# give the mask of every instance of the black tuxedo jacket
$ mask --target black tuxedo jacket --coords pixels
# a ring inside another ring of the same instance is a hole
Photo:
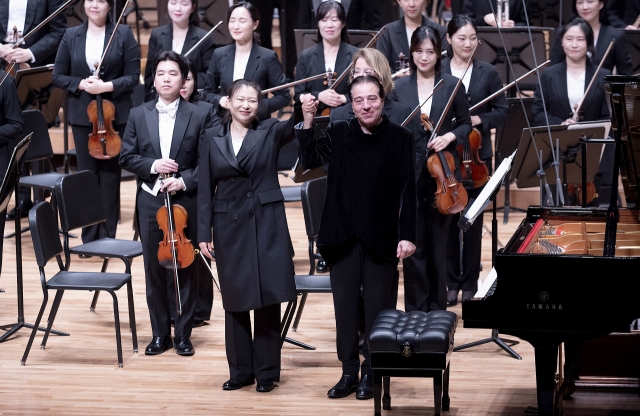
[[[53,62],[55,58],[55,53],[65,32],[66,26],[66,21],[64,13],[60,13],[45,26],[28,39],[23,47],[30,49],[33,54],[36,61],[35,63],[28,62],[32,67],[45,65]],[[62,0],[12,0],[15,1],[26,1],[27,5],[23,35],[28,33],[60,7],[65,2]],[[8,28],[9,6],[10,0],[0,0],[0,39],[4,40],[6,36]]]
[[[532,106],[532,112],[535,126],[547,126],[542,100],[541,89],[544,94],[544,101],[547,111],[550,125],[559,125],[572,116],[572,109],[569,102],[567,84],[567,72],[566,63],[564,62],[546,68],[541,72],[539,85],[536,89]],[[604,87],[604,77],[610,74],[609,70],[601,68],[581,108],[583,115],[582,121],[594,121],[604,119],[609,119],[610,115],[608,110]],[[585,79],[585,91],[597,68],[594,64],[587,64]]]
[[[215,50],[206,75],[207,79],[203,93],[204,99],[218,108],[220,99],[224,96],[228,95],[228,91],[233,81],[234,64],[236,47],[235,43]],[[261,47],[254,41],[245,71],[244,78],[258,83],[262,89],[266,89],[279,86],[285,83],[285,76],[280,62],[274,51]],[[271,98],[263,97],[258,112],[259,120],[269,119],[272,113],[288,105],[292,100],[288,89],[283,89],[275,92]]]
[[[172,23],[164,26],[158,27],[152,30],[149,40],[148,49],[147,62],[145,70],[145,92],[147,101],[155,98],[156,94],[152,92],[153,82],[153,76],[152,72],[155,59],[160,52],[167,50],[172,50],[173,32],[173,28]],[[205,40],[202,44],[187,57],[194,65],[197,71],[197,88],[201,89],[204,88],[206,81],[206,74],[215,46],[214,38],[211,36]],[[180,53],[185,54],[208,32],[190,23],[184,44]]]
[[[501,94],[488,103],[483,105],[470,114],[480,116],[482,124],[475,127],[482,133],[482,146],[479,152],[482,159],[487,159],[492,158],[491,129],[496,128],[505,123],[509,111],[505,93]],[[502,88],[502,82],[495,67],[483,61],[474,60],[467,96],[471,107]],[[451,75],[450,61],[448,58],[442,61],[442,72]]]
[[[602,25],[600,31],[595,49],[595,55],[590,61],[597,66],[601,61],[612,39],[616,39],[613,47],[602,66],[602,68],[612,71],[615,66],[619,75],[631,75],[633,69],[629,47],[625,37],[624,30],[615,28],[614,26]],[[550,53],[551,60],[551,64],[554,65],[564,61],[566,56],[562,47],[562,40],[560,36],[561,32],[559,30],[556,34],[555,40]]]
[[[53,73],[53,85],[68,92],[69,100],[69,124],[91,126],[87,113],[87,106],[96,97],[78,88],[81,80],[93,75],[86,61],[85,47],[88,23],[67,29],[58,50]],[[131,94],[134,87],[139,84],[140,70],[140,48],[133,35],[129,26],[120,25],[113,42],[103,62],[101,77],[105,82],[112,81],[115,91],[102,94],[103,98],[112,101],[116,109],[115,125],[126,123],[129,112],[132,107]],[[105,33],[105,48],[115,27],[114,23],[107,23]]]
[[[385,32],[381,35],[376,44],[376,48],[385,55],[388,60],[392,73],[398,70],[396,62],[400,53],[403,53],[406,58],[411,59],[410,52],[410,47],[406,32],[406,25],[403,17],[396,21],[387,24]],[[434,28],[440,35],[442,43],[442,51],[446,50],[448,46],[448,42],[446,38],[446,29],[423,15],[422,24]]]
[[[325,65],[323,43],[321,42],[313,46],[304,50],[298,60],[296,68],[295,79],[299,80],[326,72]],[[352,58],[358,49],[355,47],[345,42],[341,42],[336,59],[335,68],[332,70],[339,76],[351,64]],[[324,79],[319,79],[294,86],[294,101],[297,101],[301,94],[311,93],[317,98],[319,93],[327,88]],[[349,102],[348,91],[348,80],[343,80],[336,89],[336,93],[346,95]],[[327,107],[324,103],[320,103],[318,107],[318,114]]]
[[[477,26],[488,26],[484,20],[484,16],[488,14],[497,13],[497,0],[464,0],[462,14],[465,14],[472,18]],[[517,26],[526,26],[527,22],[522,0],[509,0],[509,18],[514,21]],[[489,2],[490,1],[493,3],[493,11]]]

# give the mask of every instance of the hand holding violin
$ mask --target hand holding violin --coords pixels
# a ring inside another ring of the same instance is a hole
[[[341,94],[338,94],[335,90],[331,89],[327,89],[319,93],[318,97],[319,101],[331,107],[337,107],[343,104],[347,101],[345,96]]]
[[[173,173],[178,171],[179,166],[174,160],[167,158],[157,159],[154,163],[154,167],[153,165],[154,170],[158,173],[163,174]]]
[[[27,63],[31,61],[32,57],[31,53],[28,49],[18,48],[14,48],[16,49],[11,49],[4,55],[4,59],[9,62],[14,61],[17,63]]]
[[[94,95],[101,94],[107,92],[111,92],[114,90],[112,82],[104,82],[99,78],[95,76],[91,76],[83,80],[84,86],[82,81],[80,85],[84,88],[79,88],[84,90],[90,94]]]
[[[416,246],[411,242],[406,240],[402,240],[398,242],[397,253],[397,257],[400,259],[404,259],[409,257],[415,252],[416,248]]]
[[[456,141],[456,136],[452,133],[447,133],[442,136],[438,136],[431,141],[431,142],[427,144],[427,148],[434,150],[435,152],[439,152],[447,148],[452,142]]]

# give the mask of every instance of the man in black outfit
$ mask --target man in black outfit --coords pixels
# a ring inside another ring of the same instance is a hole
[[[368,336],[379,311],[395,307],[395,302],[390,301],[398,259],[409,257],[415,250],[416,225],[415,151],[413,135],[410,131],[391,122],[382,113],[384,106],[384,89],[376,77],[366,75],[355,78],[349,88],[355,119],[330,122],[324,135],[316,143],[312,129],[315,109],[306,109],[303,129],[297,131],[301,167],[309,169],[329,163],[326,196],[317,243],[322,255],[330,266],[336,323],[336,337],[338,358],[342,361],[342,376],[339,382],[327,392],[329,398],[343,398],[356,391],[356,399],[369,399],[373,397],[373,376],[369,361]],[[360,365],[358,338],[358,303],[361,287],[365,301],[365,342],[362,349],[364,360]],[[357,379],[361,370],[362,380]]]
[[[174,203],[183,206],[188,214],[187,238],[196,241],[197,215],[198,146],[205,130],[211,126],[210,112],[181,98],[180,91],[187,77],[189,69],[185,58],[172,51],[163,51],[158,55],[154,64],[154,82],[159,98],[132,109],[129,118],[123,139],[120,160],[121,167],[137,175],[137,216],[143,250],[147,298],[153,334],[153,338],[145,351],[145,355],[158,355],[172,347],[171,330],[171,317],[168,298],[177,296],[167,291],[167,278],[173,278],[173,271],[160,265],[157,255],[159,244],[163,239],[163,232],[156,221],[156,212],[165,204],[164,192],[171,192]],[[197,265],[195,260],[191,266],[178,270],[182,311],[176,318],[173,345],[178,355],[193,355],[195,351],[190,341],[190,337],[195,313],[198,285]],[[163,179],[160,174],[172,175]]]

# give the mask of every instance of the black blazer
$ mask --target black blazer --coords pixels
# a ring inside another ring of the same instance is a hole
[[[544,94],[544,100],[548,114],[549,125],[559,125],[572,116],[572,109],[569,103],[567,85],[567,72],[566,63],[564,62],[546,68],[541,72],[539,85],[536,89],[532,106],[532,113],[535,126],[547,126],[542,102],[541,89]],[[610,74],[609,70],[601,68],[581,108],[583,112],[583,121],[593,121],[606,119],[610,118],[604,87],[604,77]],[[597,67],[588,63],[586,68],[585,83],[585,91]]]
[[[216,262],[223,298],[223,308],[228,311],[246,311],[292,300],[296,297],[294,277],[293,250],[286,219],[283,195],[279,184],[277,164],[280,148],[294,139],[293,126],[303,119],[300,105],[296,105],[293,115],[285,122],[272,118],[254,123],[247,133],[236,157],[234,153],[228,124],[207,130],[201,149],[198,197],[198,242],[212,242],[212,228],[216,255]]]
[[[488,159],[492,157],[491,130],[505,124],[509,110],[505,94],[501,94],[490,102],[476,109],[472,114],[480,117],[482,124],[475,127],[482,133],[482,146],[479,152],[481,159]],[[470,107],[478,103],[503,87],[502,82],[496,69],[493,65],[480,61],[474,59],[469,86],[467,93]],[[451,75],[450,60],[448,58],[442,61],[442,72]]]
[[[58,50],[53,71],[53,85],[68,92],[69,100],[69,124],[91,126],[87,113],[87,106],[96,97],[78,88],[81,80],[93,75],[86,61],[85,47],[88,22],[82,25],[67,29]],[[113,42],[103,62],[101,78],[104,82],[112,81],[115,91],[102,94],[103,98],[112,101],[116,109],[115,125],[125,124],[132,106],[131,93],[134,87],[139,84],[140,70],[140,48],[133,35],[129,26],[120,25]],[[114,23],[107,23],[105,33],[105,48],[115,27]]]
[[[147,61],[145,69],[145,93],[147,101],[155,98],[156,94],[152,92],[153,82],[153,76],[152,72],[155,59],[160,52],[167,50],[172,50],[173,32],[173,26],[170,22],[170,24],[153,29],[149,39]],[[206,72],[209,66],[215,47],[213,35],[204,41],[201,45],[187,57],[195,65],[197,72],[197,87],[200,89],[204,88],[206,81]],[[190,50],[200,39],[206,35],[207,31],[198,27],[193,24],[190,24],[182,49],[180,53],[184,54]]]
[[[9,74],[0,87],[0,149],[7,146],[12,140],[20,137],[24,129],[21,106],[17,93],[15,82],[12,76]],[[0,174],[4,178],[7,166],[0,167]],[[6,71],[0,70],[0,79]]]
[[[614,45],[602,67],[611,71],[616,67],[618,74],[625,75],[631,75],[633,69],[628,44],[625,37],[624,30],[619,29],[606,25],[601,25],[598,41],[595,50],[595,55],[590,61],[597,66],[601,61],[612,39],[616,38]],[[556,32],[555,40],[550,53],[551,64],[554,65],[564,61],[566,56],[562,47],[561,31]]]
[[[155,160],[162,158],[159,133],[159,118],[156,106],[157,100],[153,100],[131,110],[123,138],[119,162],[121,167],[137,176],[137,192],[144,182],[152,188],[158,174],[151,175],[151,167]],[[203,108],[180,99],[175,121],[172,142],[169,157],[179,165],[179,173],[183,180],[186,187],[185,195],[195,199],[198,185],[198,152],[199,144],[204,135],[204,131],[211,126],[213,121],[210,112]],[[182,197],[183,191],[179,191]]]
[[[323,41],[317,44],[304,50],[298,60],[296,68],[295,79],[299,80],[322,73],[326,72],[324,57]],[[351,63],[353,55],[359,49],[345,42],[341,42],[336,59],[334,71],[339,76]],[[319,93],[327,88],[324,79],[319,79],[294,86],[294,101],[297,101],[300,95],[310,93],[317,98]],[[336,93],[346,95],[349,102],[348,93],[348,80],[343,80],[336,89]],[[324,103],[320,103],[318,107],[318,114],[327,107]]]
[[[640,2],[636,0],[607,0],[607,6],[608,16],[610,24],[615,27],[620,29],[624,29],[629,25],[633,24],[640,14]]]
[[[400,125],[413,110],[401,103],[386,98],[383,110],[383,115],[387,116],[391,122]],[[332,110],[330,114],[330,122],[341,120],[349,120],[355,117],[351,103],[348,103]],[[418,119],[418,117],[414,117],[413,121]]]
[[[67,26],[64,13],[61,13],[53,19],[45,26],[28,39],[23,47],[30,49],[36,61],[35,63],[28,62],[32,67],[45,65],[53,62],[55,58],[54,54],[58,48]],[[22,1],[27,1],[27,5],[23,35],[28,33],[60,7],[65,2],[62,0],[19,0]],[[4,40],[6,36],[8,28],[9,6],[9,0],[0,0],[0,39]]]
[[[211,103],[218,109],[221,97],[228,95],[228,91],[233,81],[234,64],[236,45],[235,43],[215,50],[206,75],[207,80],[202,94],[205,100]],[[261,47],[254,41],[243,78],[257,82],[262,89],[267,89],[285,84],[285,76],[280,62],[274,51]],[[275,92],[271,98],[263,97],[258,112],[259,120],[269,119],[272,113],[290,104],[291,97],[288,89],[283,89]]]
[[[477,26],[488,26],[484,20],[484,16],[488,14],[497,13],[497,2],[492,0],[493,8],[493,12],[489,0],[464,0],[462,14],[465,14],[472,18]],[[513,20],[517,26],[526,26],[527,22],[522,0],[509,0],[509,14],[510,20]]]
[[[407,38],[406,29],[406,25],[403,17],[396,21],[387,24],[385,32],[381,35],[376,44],[376,48],[386,57],[389,63],[392,73],[397,70],[396,63],[401,52],[409,59],[411,59],[409,42]],[[442,51],[447,50],[448,44],[446,37],[446,29],[423,15],[422,20],[422,24],[434,28],[440,35],[442,43]]]

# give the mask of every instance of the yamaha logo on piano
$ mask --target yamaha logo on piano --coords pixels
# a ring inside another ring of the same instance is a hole
[[[541,301],[546,302],[549,300],[549,296],[548,292],[544,291],[540,293],[539,298]]]
[[[562,304],[548,303],[550,296],[548,292],[544,291],[538,295],[540,301],[545,303],[526,303],[527,310],[547,310],[551,311],[558,310],[563,310]]]

